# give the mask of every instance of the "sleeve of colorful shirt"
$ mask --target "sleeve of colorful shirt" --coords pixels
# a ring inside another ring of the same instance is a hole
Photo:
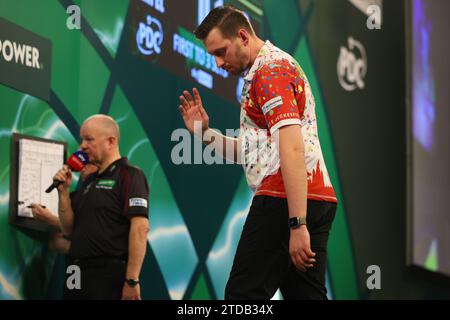
[[[296,67],[284,59],[279,61],[274,61],[263,66],[255,73],[255,80],[253,86],[254,93],[256,98],[257,104],[261,109],[264,115],[271,134],[283,126],[295,124],[301,125],[301,120],[303,117],[305,105],[304,82],[300,77]]]

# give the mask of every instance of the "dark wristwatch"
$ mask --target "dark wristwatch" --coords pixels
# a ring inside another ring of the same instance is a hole
[[[125,282],[131,287],[135,287],[138,283],[139,285],[139,280],[137,279],[125,279]]]
[[[298,228],[302,225],[306,225],[307,224],[306,217],[291,217],[293,218],[289,218],[288,222],[289,228],[293,229],[297,229]]]

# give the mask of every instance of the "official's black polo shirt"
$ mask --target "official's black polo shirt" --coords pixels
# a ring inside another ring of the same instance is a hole
[[[146,178],[142,170],[129,164],[126,158],[122,158],[114,162],[101,174],[95,173],[89,176],[78,191],[72,197],[72,207],[74,214],[74,222],[70,252],[71,258],[114,257],[128,259],[128,244],[130,225],[130,218],[137,216],[148,217],[148,201],[149,189]]]

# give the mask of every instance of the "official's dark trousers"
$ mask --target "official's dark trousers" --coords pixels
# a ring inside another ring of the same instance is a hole
[[[297,269],[292,262],[289,252],[289,246],[290,230],[288,226],[288,208],[286,199],[267,196],[255,196],[244,226],[225,291],[225,299],[271,299],[279,287],[284,299],[327,299],[325,281],[327,253],[327,245],[330,229],[336,213],[336,203],[308,200],[307,205],[307,224],[310,235],[312,251],[316,253],[314,267],[308,268],[306,273]]]
[[[126,270],[127,264],[125,260],[114,258],[105,258],[102,257],[98,258],[68,260],[68,264],[77,265],[80,269],[80,288],[67,288],[67,278],[66,281],[64,291],[64,299],[71,300],[120,300],[122,296],[122,292],[125,282]],[[70,283],[75,283],[73,280],[69,279]],[[68,279],[73,275],[68,274]]]

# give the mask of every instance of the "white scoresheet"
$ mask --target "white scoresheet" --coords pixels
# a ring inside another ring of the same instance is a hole
[[[45,142],[26,139],[21,139],[19,142],[18,181],[18,215],[24,217],[33,217],[31,209],[26,207],[33,203],[40,204],[47,207],[56,216],[58,212],[58,195],[56,189],[49,193],[44,193],[48,186],[52,183],[52,179],[56,172],[61,169],[64,163],[64,145],[49,142]]]

